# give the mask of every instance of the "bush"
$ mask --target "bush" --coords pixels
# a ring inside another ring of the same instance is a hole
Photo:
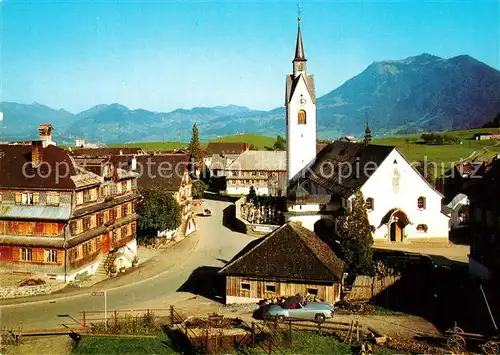
[[[192,197],[195,199],[201,199],[203,198],[204,190],[205,192],[208,188],[208,187],[203,181],[199,180],[195,180],[192,184]]]
[[[18,286],[20,287],[31,286],[42,285],[46,284],[45,280],[39,278],[37,279],[29,278],[31,279],[26,279],[20,282]]]

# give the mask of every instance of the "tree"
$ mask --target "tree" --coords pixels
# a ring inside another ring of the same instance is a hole
[[[197,168],[201,170],[202,164],[202,156],[201,147],[199,139],[199,131],[196,123],[195,122],[192,128],[192,135],[190,143],[188,147],[192,161],[194,161],[195,167],[195,172]]]
[[[438,168],[438,166],[436,162],[421,161],[418,161],[414,166],[421,175],[432,185],[436,184],[437,175],[439,175]]]
[[[157,236],[158,231],[174,230],[181,225],[181,208],[172,195],[164,188],[160,186],[154,186],[140,190],[143,197],[143,199],[138,207],[138,213],[140,217],[138,224],[138,228],[140,239],[149,239]]]
[[[249,202],[253,202],[257,199],[257,195],[254,186],[250,186],[248,195],[247,196],[247,201]]]
[[[337,231],[340,243],[340,249],[347,268],[351,272],[357,274],[371,274],[373,271],[372,250],[373,240],[371,228],[368,218],[365,201],[361,189],[356,189],[354,197],[352,201],[352,209],[350,213],[346,213],[337,219]]]
[[[194,180],[192,184],[192,197],[195,199],[199,199],[203,198],[204,191],[207,190],[208,187],[207,186],[203,181],[199,180]]]
[[[286,150],[286,140],[282,137],[279,135],[278,134],[276,141],[273,146],[273,149],[276,150],[282,150],[280,151]]]
[[[251,150],[256,151],[254,150],[258,150],[257,146],[254,144],[252,143],[250,144],[248,149]]]

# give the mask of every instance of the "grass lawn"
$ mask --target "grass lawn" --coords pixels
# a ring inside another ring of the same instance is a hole
[[[446,134],[459,138],[463,144],[455,145],[426,145],[417,143],[420,139],[420,135],[414,135],[384,138],[377,138],[373,139],[373,144],[396,146],[411,162],[420,161],[426,159],[431,162],[443,163],[443,166],[447,168],[454,162],[458,162],[462,159],[470,157],[472,153],[476,153],[472,158],[477,157],[477,161],[487,160],[489,161],[498,153],[500,153],[500,148],[499,141],[495,140],[487,140],[479,141],[470,139],[475,133],[488,132],[495,132],[500,131],[497,129],[472,129],[468,130],[447,131]]]
[[[172,349],[170,340],[166,337],[159,338],[153,339],[155,338],[112,338],[100,337],[84,336],[78,345],[73,349],[72,354],[104,354],[108,355],[117,354],[123,355],[130,354],[177,354],[177,352]]]
[[[271,147],[275,144],[276,138],[255,134],[242,134],[236,135],[226,136],[212,140],[210,142],[246,143],[249,145],[253,145],[260,150],[264,150],[266,146]],[[136,143],[125,143],[109,144],[110,147],[127,147],[142,148],[146,150],[172,150],[184,148],[188,146],[189,142],[138,142]],[[209,142],[201,142],[202,148],[206,148]]]
[[[292,345],[288,348],[282,348],[281,351],[286,354],[329,354],[348,355],[357,353],[359,351],[358,347],[353,346],[343,343],[331,336],[323,336],[318,334],[306,332],[292,332]],[[376,346],[373,346],[374,353],[378,355],[401,354],[401,352],[397,352],[393,350]],[[260,348],[256,348],[254,349],[249,349],[244,353],[257,354],[261,354],[265,352]]]

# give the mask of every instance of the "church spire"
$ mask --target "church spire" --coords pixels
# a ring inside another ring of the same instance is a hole
[[[368,118],[368,114],[366,111],[366,127],[365,131],[364,144],[367,145],[369,144],[372,138],[371,131],[370,126],[369,128]]]
[[[303,44],[301,32],[300,23],[301,19],[300,14],[300,7],[299,5],[298,14],[299,12],[297,20],[298,22],[297,38],[296,45],[295,57],[294,60],[297,61],[303,61],[307,60],[305,58]]]
[[[298,20],[297,39],[296,43],[295,56],[293,62],[293,71],[294,77],[298,77],[301,74],[305,74],[306,70],[306,61],[304,53],[304,49],[302,40],[301,27],[300,28],[301,16],[300,5],[298,5],[298,15],[297,22]]]

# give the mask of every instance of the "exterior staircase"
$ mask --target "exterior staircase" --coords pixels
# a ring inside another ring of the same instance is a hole
[[[109,253],[105,258],[104,257],[96,270],[96,275],[103,275],[107,276],[109,273],[110,266],[114,263],[116,256],[114,253]]]

